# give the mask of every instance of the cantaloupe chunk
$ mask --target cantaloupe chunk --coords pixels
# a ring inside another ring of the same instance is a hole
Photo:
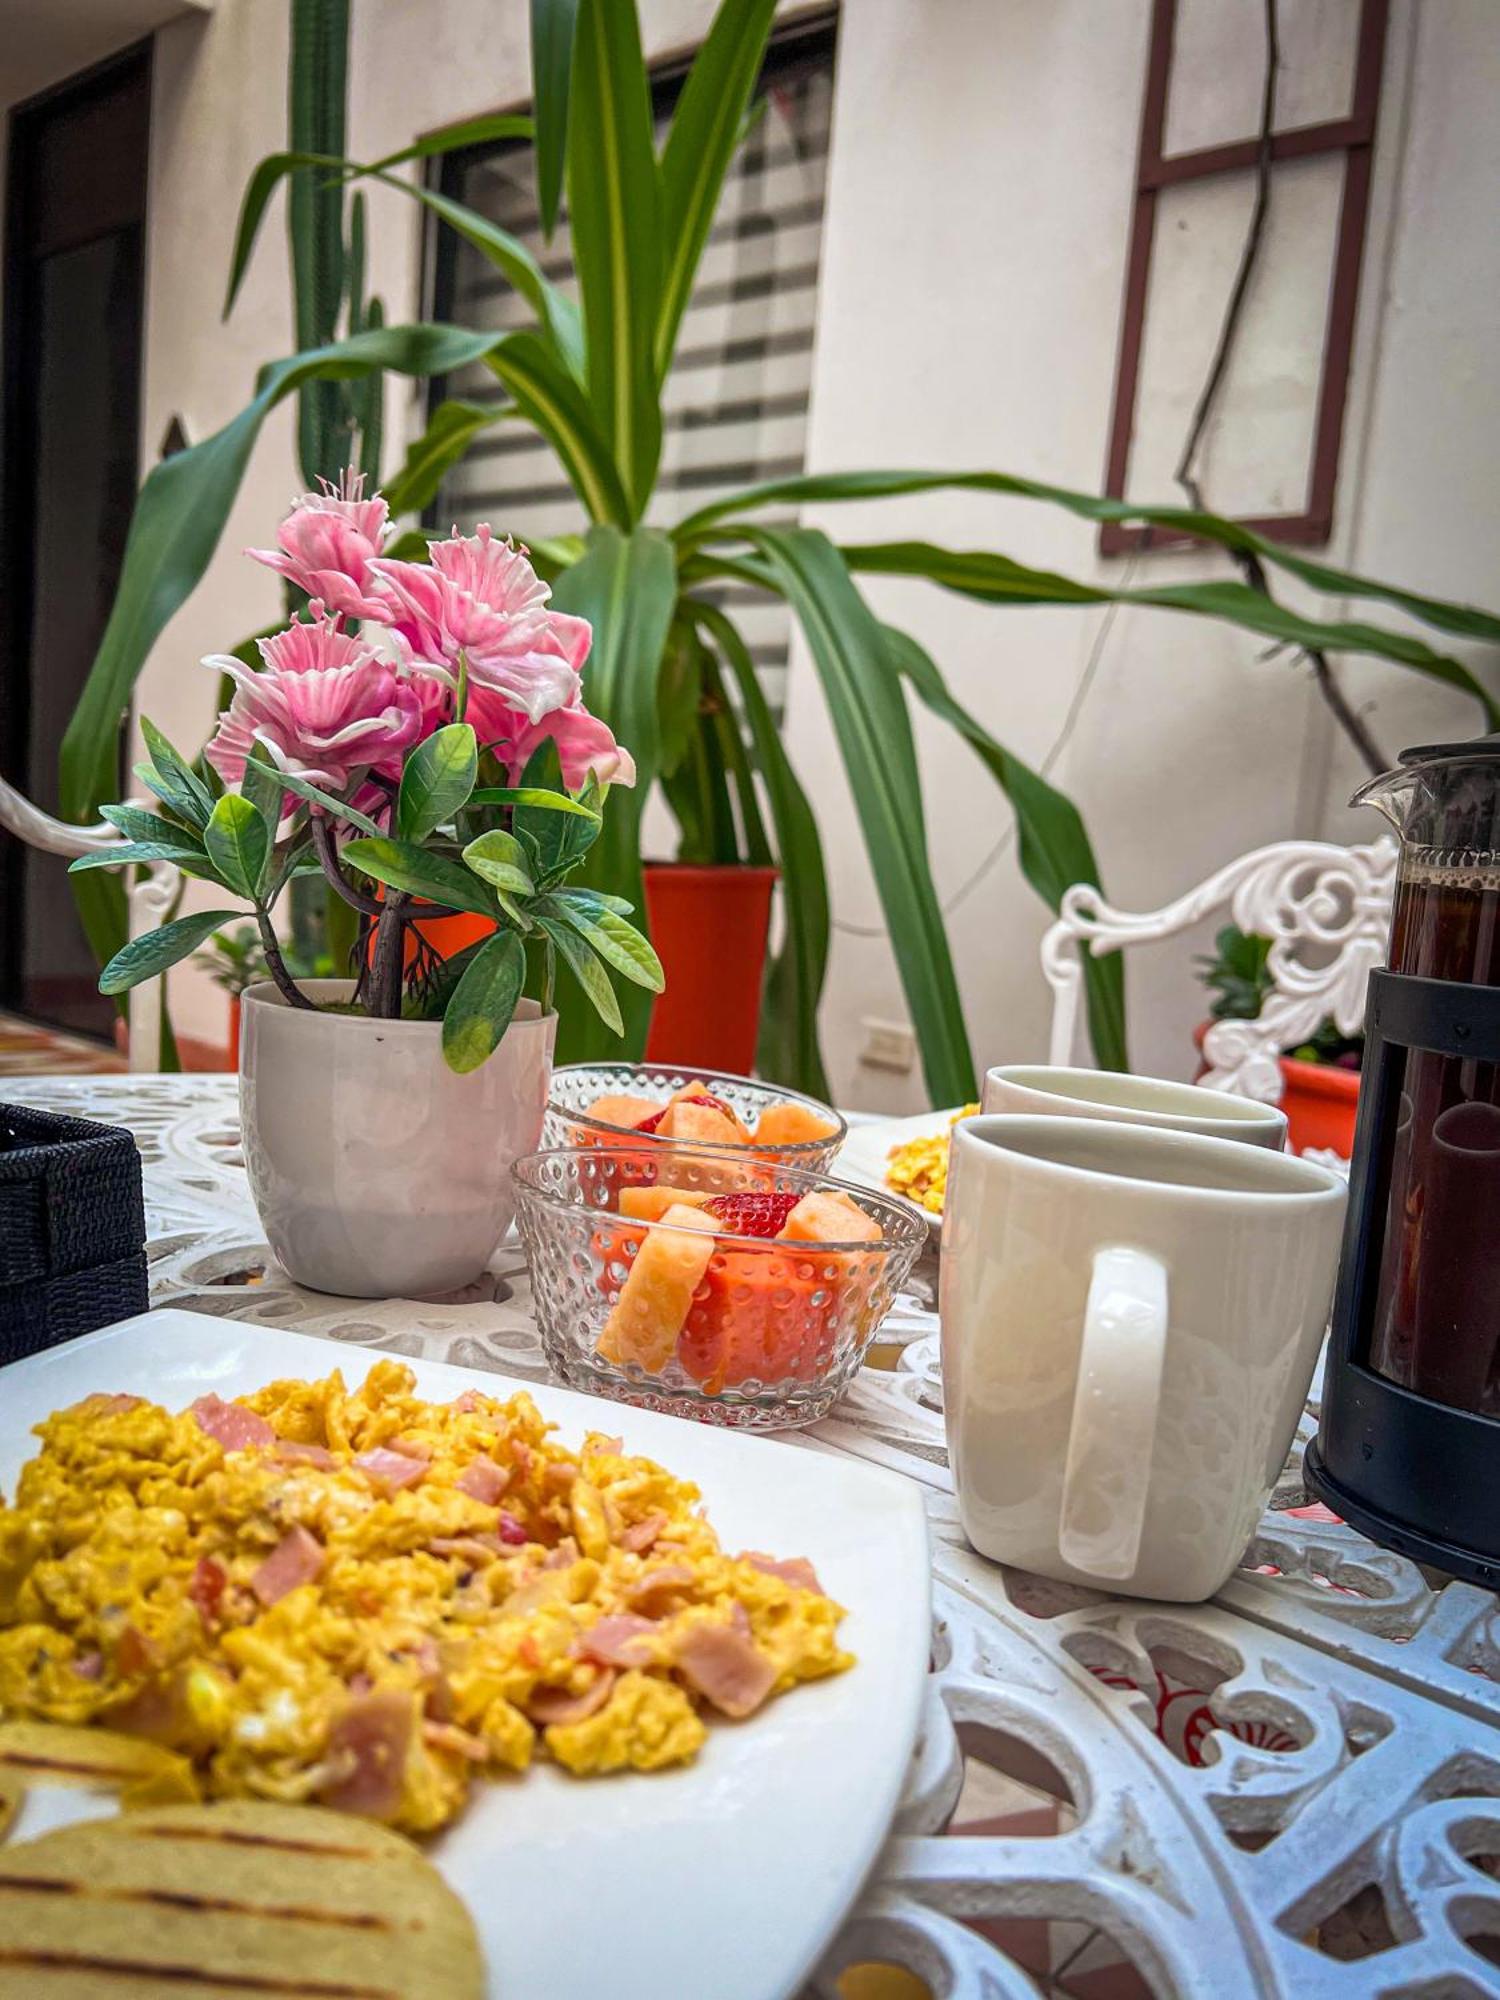
[[[850,1197],[838,1189],[825,1189],[806,1194],[789,1214],[780,1234],[781,1239],[817,1243],[844,1243],[877,1241],[882,1234],[880,1225]]]
[[[720,1095],[709,1085],[695,1079],[674,1094],[670,1102],[675,1105],[701,1098],[713,1099],[712,1105],[699,1108],[719,1110],[735,1128],[736,1136],[740,1143],[749,1143],[751,1136],[750,1130],[741,1119],[732,1104]]]
[[[769,1105],[761,1112],[755,1129],[754,1140],[757,1145],[792,1145],[827,1139],[837,1130],[836,1125],[802,1104],[790,1101],[783,1101]]]
[[[713,1196],[712,1189],[688,1190],[668,1185],[622,1187],[619,1197],[619,1213],[631,1219],[652,1222],[664,1219],[668,1209],[676,1204],[701,1209]]]
[[[650,1372],[658,1372],[670,1358],[715,1250],[715,1219],[697,1207],[682,1202],[668,1207],[660,1220],[664,1227],[648,1230],[596,1344],[600,1357],[617,1365],[634,1362]]]
[[[679,1099],[673,1102],[658,1131],[658,1136],[690,1144],[736,1145],[744,1143],[743,1130],[733,1119],[712,1106]]]
[[[627,1094],[606,1094],[597,1099],[587,1107],[587,1115],[600,1122],[626,1129],[634,1129],[645,1119],[661,1109],[660,1103],[643,1096]]]

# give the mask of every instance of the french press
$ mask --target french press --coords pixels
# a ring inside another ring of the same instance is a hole
[[[1343,1518],[1381,1543],[1491,1588],[1500,1587],[1500,740],[1497,736],[1406,751],[1397,769],[1365,785],[1352,802],[1373,804],[1393,823],[1401,841],[1388,967],[1370,974],[1364,1059],[1346,1227],[1329,1347],[1319,1434],[1305,1454],[1307,1483]]]

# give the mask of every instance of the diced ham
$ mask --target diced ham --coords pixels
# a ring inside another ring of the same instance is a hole
[[[663,1596],[691,1586],[695,1579],[693,1570],[685,1564],[666,1562],[649,1571],[627,1593],[627,1600],[632,1606],[644,1610]]]
[[[479,1406],[481,1400],[479,1392],[473,1389],[466,1389],[450,1403],[449,1407],[457,1413],[473,1413]]]
[[[144,1399],[129,1393],[111,1393],[97,1392],[70,1407],[70,1414],[86,1417],[101,1417],[125,1412],[140,1405]]]
[[[609,1698],[615,1678],[614,1670],[605,1666],[589,1688],[579,1695],[573,1695],[562,1689],[544,1686],[536,1689],[525,1705],[527,1714],[537,1724],[544,1727],[581,1721],[599,1710]]]
[[[570,1535],[564,1537],[549,1553],[544,1560],[542,1566],[544,1570],[555,1570],[569,1567],[579,1559],[580,1552],[576,1540]]]
[[[425,1721],[422,1728],[423,1741],[432,1747],[451,1751],[475,1763],[482,1764],[489,1760],[489,1747],[483,1739],[453,1724]]]
[[[197,1399],[191,1406],[191,1413],[202,1430],[217,1441],[227,1451],[266,1446],[275,1440],[275,1432],[268,1421],[238,1403],[225,1402],[215,1393]]]
[[[73,1671],[82,1678],[89,1681],[97,1681],[101,1678],[103,1669],[103,1656],[98,1650],[79,1655],[72,1663]]]
[[[274,1448],[274,1456],[280,1461],[291,1463],[304,1463],[321,1470],[332,1470],[337,1463],[333,1454],[323,1446],[312,1443],[302,1443],[278,1439]]]
[[[740,1559],[758,1571],[778,1578],[819,1595],[826,1595],[811,1562],[805,1557],[778,1559],[759,1551],[744,1551]]]
[[[630,1525],[619,1536],[620,1547],[630,1552],[643,1553],[651,1547],[667,1524],[667,1516],[660,1512],[653,1512],[641,1520]]]
[[[250,1578],[250,1589],[263,1605],[270,1607],[295,1588],[316,1578],[324,1566],[325,1552],[321,1543],[305,1528],[299,1525],[288,1532]]]
[[[387,1492],[397,1492],[420,1481],[428,1471],[427,1462],[423,1459],[383,1447],[376,1447],[355,1457],[354,1462],[374,1484]]]
[[[199,1558],[188,1587],[188,1594],[194,1604],[205,1627],[216,1626],[220,1619],[222,1600],[228,1577],[224,1567],[212,1557]]]
[[[649,1642],[658,1629],[653,1620],[624,1612],[601,1618],[583,1635],[579,1643],[581,1654],[603,1665],[628,1668],[648,1664],[653,1656],[653,1649]]]
[[[481,1455],[472,1460],[459,1476],[456,1483],[461,1490],[484,1505],[495,1505],[509,1483],[509,1473],[488,1456]]]
[[[600,1454],[619,1455],[623,1453],[623,1439],[615,1435],[594,1434],[588,1441],[586,1449],[592,1452]]]
[[[775,1684],[777,1670],[771,1660],[757,1649],[749,1639],[726,1624],[696,1623],[677,1641],[676,1664],[691,1687],[724,1714],[738,1720],[751,1714],[763,1703]]]
[[[578,1477],[577,1467],[566,1463],[552,1463],[544,1469],[543,1480],[544,1488],[550,1493],[562,1494],[568,1492]]]
[[[498,1524],[498,1534],[502,1543],[509,1546],[523,1546],[531,1539],[523,1523],[514,1515],[503,1509],[499,1511]]]
[[[337,1773],[320,1791],[320,1801],[331,1808],[382,1820],[393,1818],[402,1801],[405,1767],[416,1720],[416,1700],[409,1692],[385,1691],[355,1696],[334,1723],[328,1737],[327,1758]]]

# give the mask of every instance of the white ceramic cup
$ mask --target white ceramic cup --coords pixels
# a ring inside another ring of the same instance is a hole
[[[1288,1120],[1279,1107],[1182,1082],[1104,1071],[1045,1065],[1005,1065],[986,1071],[981,1108],[984,1113],[1093,1117],[1251,1143],[1279,1150],[1284,1148]]]
[[[1081,1117],[977,1116],[954,1129],[940,1292],[945,1420],[964,1530],[982,1555],[1046,1575],[1146,1597],[1198,1602],[1219,1588],[1237,1564],[1285,1461],[1310,1382],[1331,1302],[1347,1190],[1341,1177],[1310,1162],[1224,1140]]]

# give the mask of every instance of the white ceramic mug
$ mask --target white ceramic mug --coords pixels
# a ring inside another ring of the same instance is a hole
[[[1191,1084],[1114,1072],[1046,1065],[1008,1065],[988,1069],[983,1086],[982,1109],[985,1113],[1094,1117],[1251,1143],[1279,1150],[1284,1148],[1288,1121],[1280,1107]]]
[[[978,1116],[955,1127],[947,1197],[940,1301],[946,1425],[964,1532],[981,1554],[1042,1574],[1156,1599],[1200,1601],[1233,1572],[1281,1470],[1307,1393],[1331,1302],[1347,1190],[1340,1176],[1304,1160],[1231,1142],[1088,1117]]]

